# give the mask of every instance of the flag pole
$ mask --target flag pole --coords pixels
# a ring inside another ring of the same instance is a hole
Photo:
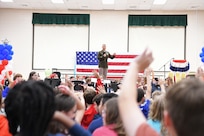
[[[74,76],[76,79],[76,64],[75,62],[74,69]]]
[[[77,58],[76,57],[77,51],[75,55],[74,68],[74,76],[76,79],[76,64],[77,62],[76,63]]]

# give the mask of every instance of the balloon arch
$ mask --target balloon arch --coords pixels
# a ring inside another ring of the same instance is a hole
[[[12,57],[14,53],[12,49],[12,45],[11,45],[7,43],[2,43],[4,44],[0,44],[0,80],[1,84],[4,84],[6,77],[6,73],[7,71],[9,75],[12,75],[13,71],[12,70],[12,65],[11,63]]]

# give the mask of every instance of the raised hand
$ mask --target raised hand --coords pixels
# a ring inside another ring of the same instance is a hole
[[[153,68],[146,68],[145,70],[145,74],[146,76],[150,76],[153,70],[151,69]]]
[[[97,89],[99,92],[100,93],[104,93],[102,94],[106,93],[104,86],[100,85],[102,86],[98,86]]]
[[[141,71],[148,67],[149,67],[149,66],[153,61],[154,60],[152,54],[152,53],[147,47],[144,52],[140,55],[136,57],[135,62],[136,62],[138,67],[138,71]]]

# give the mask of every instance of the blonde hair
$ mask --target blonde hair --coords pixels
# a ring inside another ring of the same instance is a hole
[[[153,92],[152,94],[152,98],[154,101],[155,97],[156,97],[162,94],[162,92],[157,90]]]
[[[166,128],[163,123],[163,116],[164,118],[163,114],[165,107],[165,94],[160,92],[156,93],[156,90],[155,93],[154,98],[150,107],[149,118],[153,120],[153,121],[157,121],[161,122],[161,129],[160,131],[163,136],[168,136],[168,132]]]
[[[150,108],[149,118],[153,120],[156,120],[161,122],[162,120],[163,122],[163,114],[165,103],[164,96],[165,96],[164,94],[160,94],[160,95],[155,96],[154,100],[153,100],[151,105]]]

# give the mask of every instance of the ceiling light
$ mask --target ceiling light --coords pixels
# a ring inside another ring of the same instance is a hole
[[[138,7],[134,5],[133,6],[129,6],[129,8],[134,9],[136,9]]]
[[[64,3],[64,1],[62,0],[51,0],[53,4],[54,3]]]
[[[28,4],[21,4],[22,7],[28,7]]]
[[[114,4],[114,0],[102,0],[102,3],[105,4]]]
[[[1,0],[1,2],[13,2],[13,0]]]
[[[167,0],[154,0],[153,4],[156,5],[161,5],[165,4]]]
[[[88,6],[81,6],[81,8],[88,8]]]

